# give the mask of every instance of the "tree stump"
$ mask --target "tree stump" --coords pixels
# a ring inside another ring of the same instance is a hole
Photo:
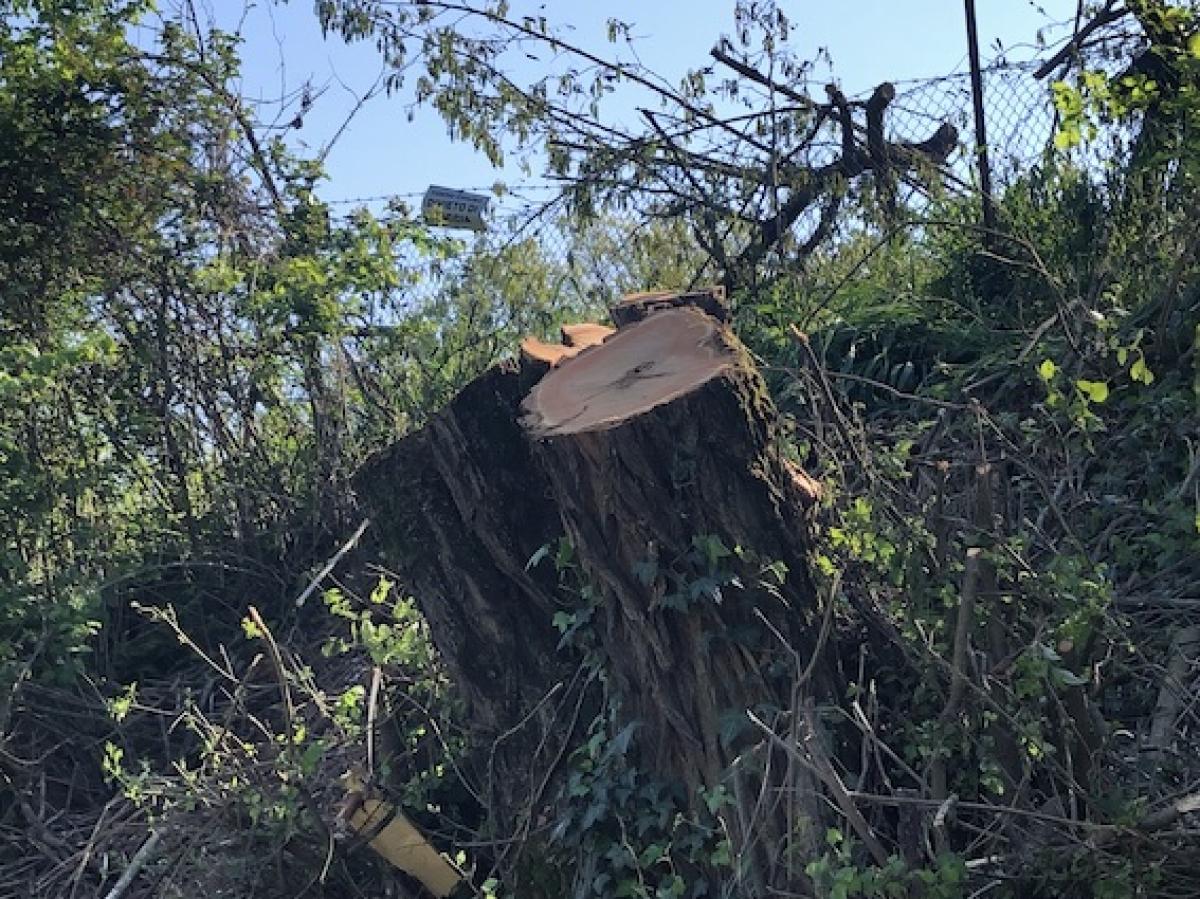
[[[818,603],[805,560],[818,486],[783,454],[773,406],[748,353],[723,323],[700,309],[654,299],[660,307],[613,332],[595,327],[563,329],[569,352],[526,341],[522,369],[502,365],[468,387],[424,430],[403,440],[358,479],[362,494],[388,539],[389,562],[407,579],[452,674],[464,686],[480,735],[503,733],[522,722],[572,666],[550,621],[566,599],[556,592],[551,565],[525,570],[533,553],[565,533],[592,591],[594,631],[624,719],[637,724],[633,745],[639,768],[680,784],[697,803],[701,790],[727,783],[734,760],[750,743],[763,744],[746,711],[755,709],[785,728],[799,728],[796,686],[799,667],[807,668],[806,696],[827,697],[836,693],[835,669],[822,657]],[[814,826],[823,814],[814,784],[782,783],[776,774],[753,789],[807,791]],[[539,378],[522,401],[523,387]]]
[[[652,769],[695,788],[718,784],[738,744],[729,734],[747,724],[745,710],[764,704],[787,703],[782,683],[770,683],[773,664],[795,651],[808,657],[814,649],[816,599],[807,571],[808,512],[817,497],[816,485],[781,456],[772,405],[746,351],[720,322],[694,308],[663,311],[623,329],[600,346],[549,373],[524,401],[522,423],[536,443],[538,456],[568,534],[585,569],[601,590],[602,640],[629,717],[641,723],[640,742]]]

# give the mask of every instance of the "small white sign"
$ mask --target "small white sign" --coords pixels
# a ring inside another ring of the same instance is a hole
[[[487,227],[484,219],[490,200],[488,196],[437,186],[430,186],[425,193],[422,203],[422,212],[425,222],[431,225],[480,231]]]

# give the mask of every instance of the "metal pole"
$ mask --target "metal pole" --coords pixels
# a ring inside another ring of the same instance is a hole
[[[990,243],[996,228],[996,216],[992,193],[991,175],[986,132],[983,85],[981,74],[975,4],[974,0],[965,0],[965,4],[970,70],[974,112],[976,138],[975,143],[976,161],[982,194],[983,224],[986,230],[985,243]]]

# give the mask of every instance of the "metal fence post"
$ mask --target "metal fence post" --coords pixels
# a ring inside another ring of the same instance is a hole
[[[974,113],[976,138],[975,143],[976,160],[982,196],[983,224],[986,230],[984,243],[990,243],[996,228],[996,218],[992,192],[991,175],[986,130],[983,83],[980,62],[975,4],[974,0],[965,0],[965,5],[971,84]]]

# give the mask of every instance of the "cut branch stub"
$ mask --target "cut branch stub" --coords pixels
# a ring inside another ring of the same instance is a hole
[[[723,323],[730,320],[730,306],[724,286],[714,286],[696,290],[684,291],[657,291],[628,294],[615,306],[610,309],[610,317],[619,328],[642,320],[655,313],[672,308],[697,308]]]
[[[601,343],[614,333],[614,329],[594,323],[564,325],[561,329],[562,344],[551,344],[534,337],[527,337],[520,343],[522,365],[530,366],[536,371],[539,377],[549,368],[555,367],[590,347]]]
[[[606,326],[594,323],[582,323],[578,324],[565,325],[561,327],[562,342],[569,346],[581,349],[601,343],[614,333],[614,329]]]

